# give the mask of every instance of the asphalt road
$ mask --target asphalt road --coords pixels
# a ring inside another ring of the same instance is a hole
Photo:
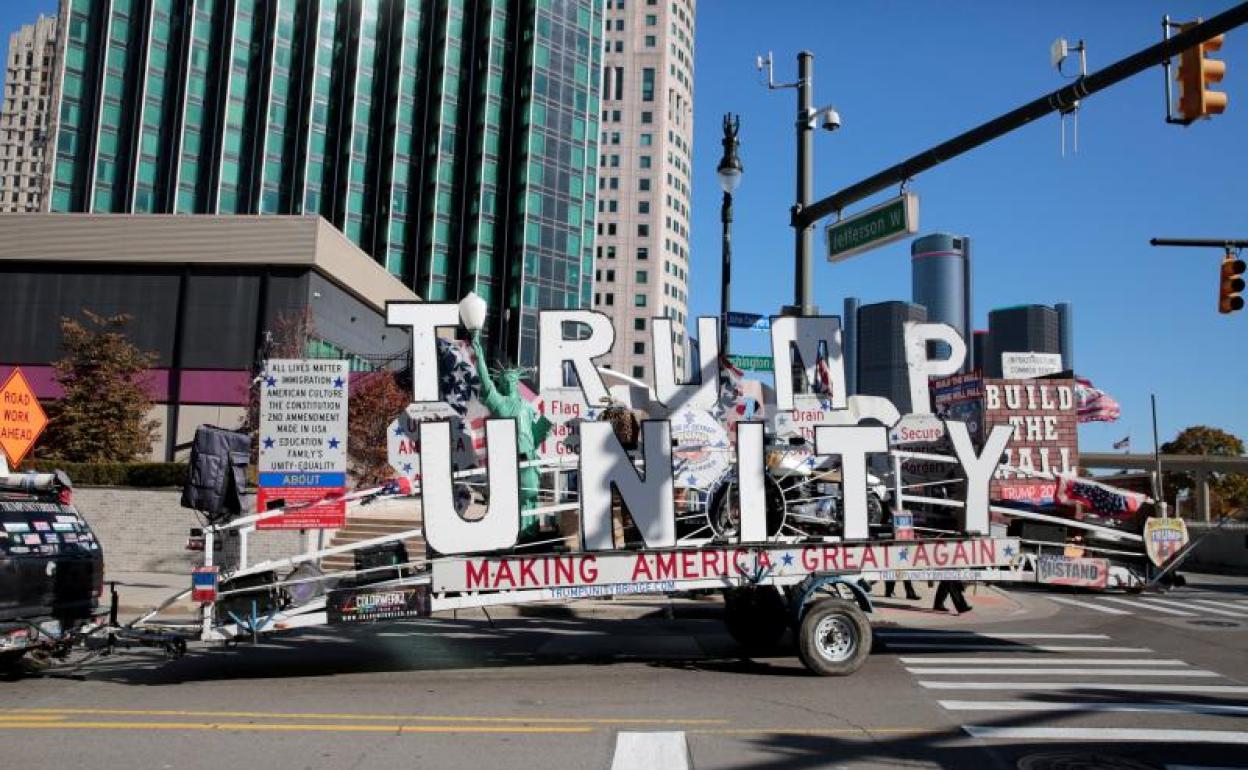
[[[622,757],[642,767],[649,735],[685,741],[695,768],[934,767],[1230,767],[1248,765],[1248,585],[1214,585],[1181,589],[1156,598],[1015,591],[1025,611],[985,623],[972,614],[943,625],[879,628],[876,652],[856,675],[838,680],[811,676],[789,651],[764,659],[742,659],[715,616],[715,607],[678,619],[586,620],[547,611],[542,617],[435,621],[299,632],[256,646],[197,652],[168,663],[150,655],[122,654],[0,686],[0,764],[9,767],[277,768],[512,767],[608,768]],[[1049,762],[1034,755],[1080,754]]]

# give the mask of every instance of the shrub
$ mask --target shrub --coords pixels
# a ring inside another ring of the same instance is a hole
[[[183,486],[187,475],[187,465],[182,463],[148,462],[120,463],[83,463],[63,461],[52,458],[39,458],[23,462],[21,471],[51,472],[58,469],[64,471],[76,486],[116,486],[150,488]]]

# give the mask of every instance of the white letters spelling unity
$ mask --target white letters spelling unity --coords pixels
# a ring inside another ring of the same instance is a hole
[[[867,539],[867,454],[888,452],[888,428],[857,424],[867,418],[892,426],[902,417],[889,400],[868,396],[846,397],[840,320],[833,316],[799,317],[772,317],[771,336],[778,410],[793,410],[792,356],[796,353],[809,384],[815,384],[821,356],[825,360],[832,393],[832,419],[815,430],[814,455],[838,455],[842,466],[845,540]],[[647,420],[642,427],[642,472],[634,465],[607,422],[591,421],[580,423],[580,522],[584,547],[589,550],[612,549],[612,489],[622,496],[648,548],[670,547],[676,544],[670,423],[665,420]],[[520,505],[516,428],[513,419],[486,420],[489,502],[485,516],[473,522],[462,520],[453,505],[448,422],[421,422],[423,514],[426,538],[431,548],[446,555],[504,550],[516,544],[519,531]],[[592,361],[611,350],[615,334],[608,317],[592,310],[541,311],[539,322],[538,390],[563,387],[566,364],[572,366],[587,403],[598,403],[609,394]],[[687,384],[675,381],[671,321],[663,318],[652,319],[656,399],[669,408],[710,408],[718,398],[718,320],[699,318],[699,375]],[[965,358],[966,344],[953,328],[945,324],[906,323],[904,335],[913,413],[930,414],[928,378],[956,373]],[[413,350],[413,402],[439,402],[436,331],[460,323],[457,304],[391,303],[388,307],[388,324],[410,328]],[[946,421],[947,432],[967,480],[961,527],[968,535],[988,533],[988,485],[1014,429],[995,425],[977,456],[964,422]],[[759,543],[767,540],[764,483],[764,430],[761,422],[743,421],[735,425],[741,543]],[[944,359],[928,358],[928,341],[946,342],[952,352]],[[571,327],[579,327],[589,333],[569,334]],[[443,452],[428,451],[432,447],[447,447]]]

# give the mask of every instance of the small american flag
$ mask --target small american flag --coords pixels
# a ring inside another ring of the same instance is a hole
[[[1131,442],[1130,435],[1112,444],[1113,449],[1118,450],[1129,450]]]

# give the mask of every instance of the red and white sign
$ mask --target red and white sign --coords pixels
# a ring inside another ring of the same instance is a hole
[[[1042,556],[1037,559],[1037,578],[1040,583],[1056,585],[1104,588],[1108,585],[1109,565],[1106,559],[1061,557],[1055,556]]]
[[[812,545],[715,547],[633,552],[546,554],[527,556],[447,559],[433,562],[432,586],[435,592],[530,590],[578,587],[609,586],[621,593],[620,586],[665,582],[677,583],[719,579],[727,584],[765,574],[773,578],[800,577],[813,573],[847,573],[918,570],[961,569],[1010,565],[1020,552],[1018,539],[973,538],[969,539],[910,543],[816,544]]]
[[[256,501],[257,512],[303,505],[287,514],[257,521],[257,529],[300,529],[341,527],[345,521],[345,503],[339,500],[346,487],[347,426],[349,365],[346,360],[318,360],[266,359],[259,386],[261,390],[258,468],[259,486]]]

